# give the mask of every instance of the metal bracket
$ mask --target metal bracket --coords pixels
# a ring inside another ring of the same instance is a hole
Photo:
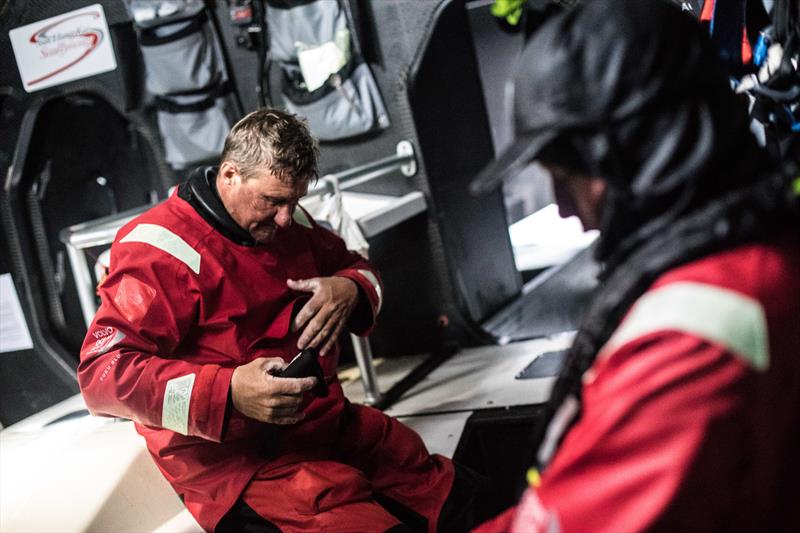
[[[417,172],[417,164],[415,156],[415,152],[413,144],[410,141],[404,140],[397,144],[396,152],[399,159],[405,160],[406,164],[401,164],[400,170],[403,175],[409,177],[414,176]]]

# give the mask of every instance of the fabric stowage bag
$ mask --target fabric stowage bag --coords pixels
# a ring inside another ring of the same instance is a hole
[[[320,178],[317,186],[326,186],[329,191],[322,194],[307,196],[301,200],[302,207],[318,222],[324,222],[327,226],[344,240],[348,250],[354,251],[366,258],[368,257],[369,245],[358,223],[344,208],[341,190],[337,178],[331,174]]]
[[[145,66],[147,90],[157,111],[157,119],[165,150],[167,162],[175,169],[181,169],[218,156],[222,150],[225,138],[237,116],[231,85],[226,74],[220,46],[213,28],[207,18],[205,10],[201,10],[186,19],[155,25],[138,25],[139,42]]]
[[[361,57],[357,39],[351,30],[347,11],[338,0],[295,1],[289,0],[268,0],[266,15],[269,32],[271,58],[278,63],[281,73],[281,93],[286,109],[307,119],[314,135],[323,141],[343,139],[386,128],[390,125],[387,112],[374,78],[367,64]]]

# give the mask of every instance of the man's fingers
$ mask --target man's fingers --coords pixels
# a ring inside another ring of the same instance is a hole
[[[309,346],[313,346],[319,349],[324,346],[331,336],[334,331],[338,329],[338,321],[335,316],[330,316],[326,322],[317,332],[308,344]]]
[[[292,331],[297,331],[305,325],[319,310],[322,306],[318,297],[318,290],[322,287],[319,278],[309,278],[311,279],[297,280],[288,279],[286,283],[289,288],[296,291],[307,292],[311,292],[315,294],[308,300],[297,314],[292,324]]]
[[[346,278],[327,277],[302,280],[287,280],[287,286],[294,290],[312,292],[313,296],[296,315],[292,323],[292,332],[303,330],[298,339],[297,347],[302,350],[308,347],[319,347],[323,353],[328,351],[335,342],[357,300],[358,292],[356,283]]]
[[[329,322],[331,317],[331,309],[324,307],[319,310],[310,322],[306,326],[298,341],[298,349],[304,349],[310,346],[315,347],[319,344],[313,342],[318,336],[321,330],[323,330]]]
[[[297,395],[312,389],[316,383],[316,378],[312,377],[294,378],[273,377],[270,379],[274,394]]]
[[[296,411],[302,401],[302,395],[278,395],[266,399],[263,404],[265,409],[283,409],[292,410],[292,412]]]
[[[292,325],[293,327],[293,331],[296,331],[303,327],[308,320],[312,318],[318,311],[321,304],[313,297],[305,303],[295,317]]]
[[[279,358],[259,358],[262,360],[261,367],[265,373],[270,374],[274,373],[278,371],[282,371],[287,365],[287,364],[283,359]]]
[[[297,280],[287,279],[286,283],[289,288],[296,291],[307,292],[313,292],[319,287],[319,283],[318,278],[312,278],[308,279]]]
[[[343,323],[340,321],[336,327],[333,332],[328,338],[324,345],[319,352],[322,357],[326,356],[331,348],[333,347],[341,332],[343,328]]]
[[[311,390],[317,382],[315,377],[294,378],[283,378],[269,373],[283,369],[288,365],[280,358],[258,358],[235,369],[231,381],[231,396],[234,407],[245,416],[265,422],[279,424],[294,424],[303,419],[303,413],[299,412],[304,392]]]

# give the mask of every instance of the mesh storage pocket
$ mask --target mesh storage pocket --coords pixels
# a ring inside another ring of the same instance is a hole
[[[203,11],[191,19],[140,29],[140,43],[146,70],[146,87],[153,99],[168,164],[176,170],[217,157],[223,148],[225,138],[236,117],[236,108],[216,35]]]
[[[283,75],[281,90],[283,102],[286,109],[307,119],[312,133],[322,141],[339,140],[386,128],[391,124],[375,80],[367,64],[359,55],[356,36],[352,32],[346,12],[337,0],[302,1],[298,0],[268,0],[267,19],[272,57],[279,65]]]
[[[209,35],[210,29],[200,20],[196,19],[170,28],[160,27],[143,33],[140,42],[146,70],[146,89],[153,94],[162,95],[190,90],[208,86],[219,76],[221,70],[213,45],[213,34]],[[156,29],[176,31],[174,33],[159,37],[153,33]]]
[[[191,103],[191,97],[174,97],[170,99],[184,102],[163,107],[158,110],[158,125],[163,138],[167,162],[175,169],[186,168],[197,162],[215,158],[220,154],[231,125],[235,120],[234,106],[230,95],[218,97],[206,97],[198,103]]]

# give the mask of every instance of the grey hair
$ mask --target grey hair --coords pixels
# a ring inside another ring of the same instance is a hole
[[[266,170],[282,181],[289,183],[315,180],[318,176],[318,161],[319,150],[317,141],[312,136],[305,120],[295,115],[274,109],[261,108],[248,114],[233,126],[225,141],[221,161],[228,161],[236,164],[244,179],[256,178]]]

